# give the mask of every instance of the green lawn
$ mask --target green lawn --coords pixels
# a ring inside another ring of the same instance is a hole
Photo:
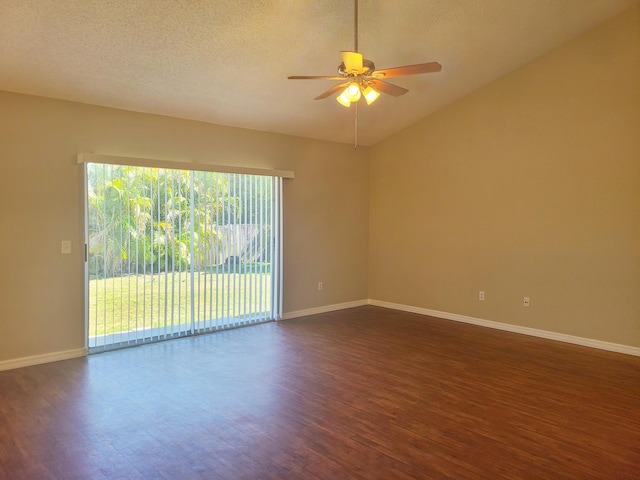
[[[212,320],[214,326],[216,319],[245,316],[270,310],[270,273],[239,272],[214,273],[196,272],[193,277],[193,286],[190,272],[184,272],[171,274],[137,275],[91,280],[89,286],[89,337],[124,332],[143,329],[190,324],[192,315],[190,304],[193,296],[195,321]]]

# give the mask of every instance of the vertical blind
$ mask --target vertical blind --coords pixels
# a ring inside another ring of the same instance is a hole
[[[280,172],[276,175],[220,172],[188,169],[154,167],[126,164],[132,159],[117,159],[111,163],[94,163],[91,156],[78,159],[85,164],[87,261],[86,266],[88,347],[92,352],[279,319],[282,313],[282,178],[292,172]]]

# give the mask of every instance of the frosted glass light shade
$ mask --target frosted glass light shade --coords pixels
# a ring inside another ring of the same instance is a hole
[[[361,92],[360,87],[357,83],[351,83],[346,89],[346,94],[350,101],[354,102],[359,100],[361,96]]]
[[[368,105],[369,105],[375,101],[380,95],[381,94],[374,90],[371,86],[367,86],[363,92],[363,94]]]
[[[350,107],[351,101],[348,97],[345,89],[336,99],[340,104],[346,107]]]

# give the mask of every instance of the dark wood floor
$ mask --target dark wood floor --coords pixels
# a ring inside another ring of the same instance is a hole
[[[373,307],[361,308],[190,338],[0,373],[0,478],[7,479],[345,479],[473,478],[610,479],[640,478],[640,358],[606,352]]]

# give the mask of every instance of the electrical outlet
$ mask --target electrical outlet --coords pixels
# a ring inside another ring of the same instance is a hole
[[[323,291],[323,282],[318,282],[318,286],[317,287],[318,291]]]
[[[484,301],[485,299],[485,292],[483,291],[479,291],[479,295],[478,298],[480,301]]]
[[[530,307],[530,298],[528,297],[524,297],[523,304],[524,307]]]

